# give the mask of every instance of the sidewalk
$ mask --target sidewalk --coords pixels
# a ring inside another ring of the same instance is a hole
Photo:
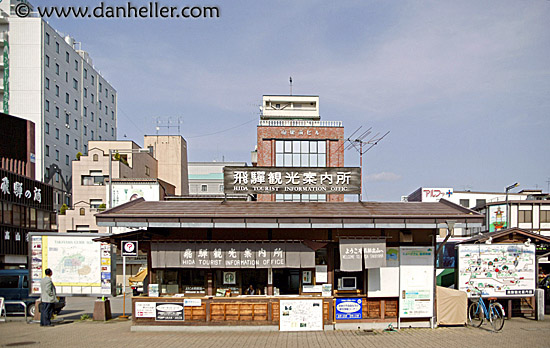
[[[492,333],[488,324],[481,328],[457,327],[448,327],[433,329],[404,329],[398,332],[334,331],[289,333],[281,332],[130,332],[131,322],[115,320],[107,322],[79,321],[69,322],[49,328],[41,327],[37,324],[25,324],[22,318],[8,317],[8,322],[0,322],[0,346],[43,347],[197,347],[249,348],[256,347],[340,347],[344,348],[363,347],[443,347],[448,348],[461,347],[550,347],[550,317],[546,316],[546,320],[539,322],[533,320],[518,318],[506,321],[503,331],[499,333]]]

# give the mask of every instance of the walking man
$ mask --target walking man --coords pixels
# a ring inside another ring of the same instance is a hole
[[[51,323],[51,319],[53,312],[55,303],[57,299],[56,294],[56,289],[52,281],[51,277],[53,273],[51,269],[45,269],[45,277],[41,279],[41,311],[40,326],[53,326]]]

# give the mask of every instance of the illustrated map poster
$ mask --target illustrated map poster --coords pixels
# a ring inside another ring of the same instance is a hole
[[[458,249],[459,265],[459,276],[458,280],[459,290],[466,291],[469,297],[478,297],[479,293],[475,287],[482,291],[482,296],[501,297],[520,297],[533,296],[535,287],[535,245],[527,246],[523,244],[478,244],[476,245],[459,245]]]
[[[323,300],[280,300],[280,331],[323,331]]]
[[[59,295],[107,295],[113,293],[112,273],[114,275],[112,259],[112,247],[107,243],[94,242],[93,239],[103,236],[96,234],[89,236],[79,234],[45,235],[31,234],[30,241],[32,293],[40,294],[40,279],[44,277],[46,268],[50,268],[53,272],[52,279]]]
[[[400,247],[400,258],[401,262],[400,269],[400,284],[399,309],[401,318],[428,317],[433,317],[433,302],[434,296],[433,292],[434,286],[434,247]]]

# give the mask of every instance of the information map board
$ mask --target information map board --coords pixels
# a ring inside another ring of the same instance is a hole
[[[280,331],[323,331],[323,300],[284,300],[280,299]]]
[[[400,318],[424,318],[433,316],[433,306],[434,296],[433,292],[434,286],[434,247],[400,247],[400,258],[401,262],[400,269],[400,289],[399,304]]]
[[[476,287],[482,292],[482,296],[500,297],[523,297],[534,296],[535,284],[535,246],[520,244],[463,244],[458,246],[458,255],[459,261],[458,289],[467,292],[469,297],[479,297]]]
[[[29,233],[29,252],[31,261],[30,276],[32,281],[31,294],[41,294],[40,281],[45,275],[45,271],[48,267],[53,271],[52,279],[58,295],[114,295],[115,291],[114,276],[116,272],[116,264],[112,261],[115,255],[112,251],[112,246],[107,243],[94,242],[93,239],[105,236],[101,234],[71,233],[34,233]]]

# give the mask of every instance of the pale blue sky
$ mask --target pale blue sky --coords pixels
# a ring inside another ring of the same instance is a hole
[[[55,29],[75,37],[90,54],[95,65],[118,91],[118,135],[142,144],[143,133],[155,134],[155,117],[183,117],[182,134],[188,141],[188,153],[190,161],[228,160],[250,162],[250,152],[255,146],[259,104],[263,94],[287,94],[289,75],[294,79],[294,94],[319,94],[322,120],[343,120],[347,135],[360,126],[391,134],[364,157],[368,200],[386,201],[396,200],[420,187],[453,187],[458,190],[502,191],[506,185],[519,181],[522,188],[546,188],[550,175],[550,1],[299,1],[191,1],[171,0],[161,2],[168,5],[217,5],[222,12],[219,19],[47,19]],[[33,5],[97,5],[99,1],[37,1]],[[358,153],[346,151],[346,165],[359,165]],[[245,125],[211,136],[202,136],[244,124]],[[114,0],[104,0],[107,5],[121,4]]]

